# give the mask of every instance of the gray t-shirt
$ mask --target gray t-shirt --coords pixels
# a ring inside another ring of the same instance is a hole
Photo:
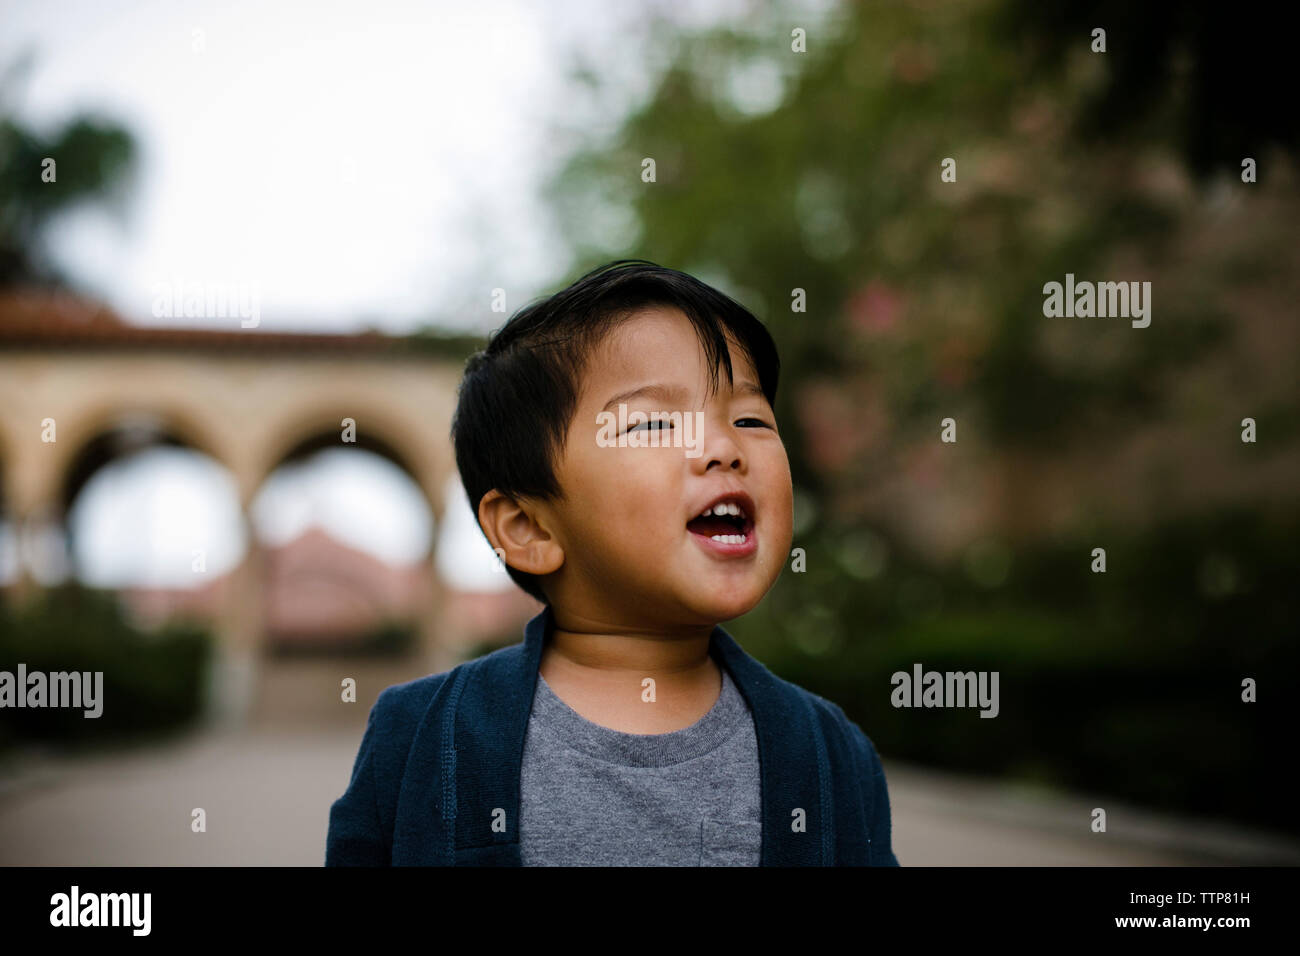
[[[757,742],[750,708],[724,667],[721,694],[711,710],[691,727],[670,733],[642,735],[622,732],[591,723],[562,701],[539,674],[525,741],[522,760],[520,836],[523,866],[758,866],[761,849],[761,790]]]

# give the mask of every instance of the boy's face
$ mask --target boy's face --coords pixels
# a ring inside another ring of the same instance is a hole
[[[555,609],[572,621],[634,628],[655,622],[667,626],[702,626],[736,618],[754,607],[778,577],[791,545],[792,485],[787,454],[754,369],[734,342],[730,343],[734,383],[719,369],[719,392],[709,396],[705,354],[687,317],[674,307],[646,308],[615,328],[595,351],[585,371],[576,412],[557,473],[564,498],[543,506],[565,558],[546,586]],[[720,499],[737,505],[740,515],[700,515]],[[648,447],[637,447],[627,439],[645,440]],[[672,424],[656,421],[678,412]],[[638,412],[651,420],[637,427]]]

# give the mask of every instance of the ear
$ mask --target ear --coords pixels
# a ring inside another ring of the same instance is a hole
[[[478,505],[478,520],[493,548],[502,551],[506,565],[520,571],[541,576],[556,571],[564,562],[564,549],[547,527],[550,518],[537,505],[526,502],[522,504],[494,489],[484,495]]]

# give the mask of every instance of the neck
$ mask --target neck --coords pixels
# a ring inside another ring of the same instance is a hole
[[[546,645],[547,650],[577,667],[601,671],[645,672],[651,669],[666,676],[688,673],[708,666],[712,626],[670,629],[629,628],[621,625],[556,616],[552,634]]]
[[[665,733],[691,725],[711,709],[721,689],[721,671],[709,653],[711,627],[664,631],[628,628],[558,617],[542,651],[540,671],[552,690],[578,713],[597,724],[636,733]]]

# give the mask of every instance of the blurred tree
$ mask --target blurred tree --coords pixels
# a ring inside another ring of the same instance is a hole
[[[44,233],[58,215],[86,201],[102,201],[124,188],[137,151],[131,135],[124,128],[89,116],[77,116],[53,131],[43,132],[22,125],[15,117],[13,89],[19,88],[32,63],[30,52],[11,64],[0,78],[0,287],[29,284],[66,286],[72,284],[43,251]],[[55,181],[47,182],[43,177],[45,159],[55,159]]]
[[[1007,493],[989,509],[1008,522],[1025,510],[1026,456],[1062,458],[1081,449],[1099,459],[1179,407],[1171,377],[1209,361],[1241,382],[1241,404],[1281,410],[1291,387],[1285,370],[1259,349],[1258,330],[1265,325],[1284,351],[1295,329],[1277,329],[1269,311],[1287,308],[1296,255],[1283,226],[1298,210],[1291,154],[1269,155],[1271,184],[1241,185],[1239,143],[1290,145],[1289,123],[1251,106],[1231,128],[1232,144],[1213,153],[1196,146],[1224,121],[1195,112],[1222,103],[1204,77],[1233,73],[1228,95],[1269,84],[1276,68],[1258,69],[1240,27],[1226,28],[1216,46],[1215,20],[1183,11],[1160,38],[1159,12],[1116,12],[1107,54],[1092,53],[1090,29],[1004,2],[939,0],[928,4],[842,4],[820,22],[801,11],[759,6],[741,31],[725,28],[684,36],[676,24],[654,22],[647,71],[665,63],[651,94],[612,131],[581,142],[552,184],[555,209],[573,243],[574,275],[613,255],[640,255],[713,280],[755,308],[778,339],[784,370],[778,412],[799,487],[836,496],[838,514],[864,513],[880,484],[901,472],[912,482],[932,481],[939,419],[952,415],[966,436],[998,451],[981,464]],[[1159,303],[1153,328],[1133,331],[1123,319],[1044,320],[1042,286],[1071,272],[1083,278],[1150,279]],[[1199,189],[1186,165],[1225,152],[1234,157]],[[1119,99],[1129,106],[1098,141],[1088,118]],[[807,30],[807,53],[792,52],[791,31]],[[641,181],[643,159],[655,159],[656,180]],[[792,310],[795,288],[806,293],[807,312]],[[574,76],[590,85],[598,71],[580,66]],[[956,181],[940,178],[951,158]]]
[[[1286,29],[1273,29],[1247,8],[1234,9],[1202,0],[1150,0],[1141,4],[1118,0],[1096,0],[1089,4],[1054,5],[1028,0],[1014,0],[1006,6],[1000,25],[1003,36],[1025,40],[1033,78],[1056,73],[1071,62],[1071,47],[1094,29],[1105,29],[1110,71],[1078,112],[1078,133],[1093,145],[1117,134],[1146,138],[1151,135],[1150,121],[1161,123],[1160,134],[1174,142],[1191,170],[1203,178],[1219,168],[1237,166],[1244,156],[1258,156],[1274,146],[1293,154],[1300,143],[1300,127],[1290,91],[1294,84],[1290,63],[1292,37]]]

